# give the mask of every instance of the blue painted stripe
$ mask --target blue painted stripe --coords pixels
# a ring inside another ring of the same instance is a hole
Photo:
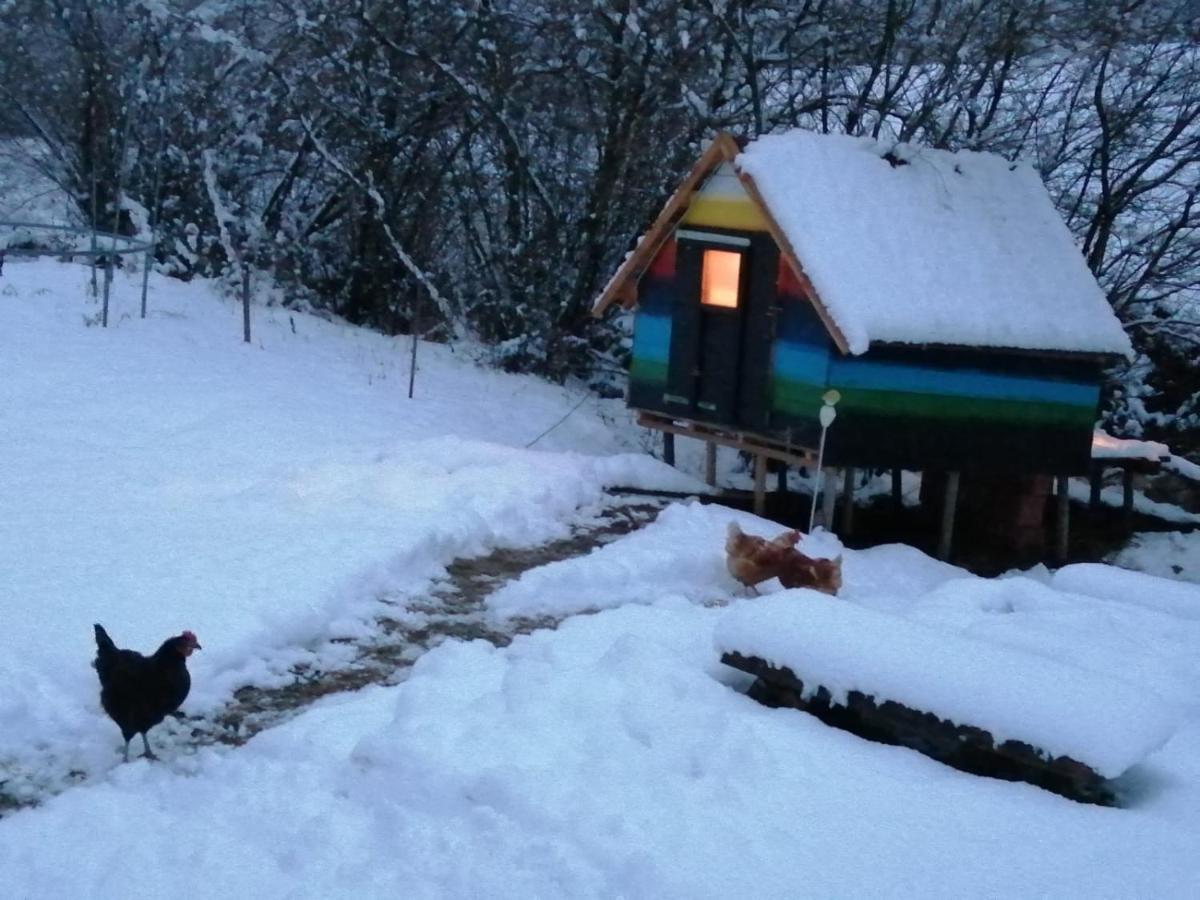
[[[775,348],[773,370],[776,375],[787,380],[822,385],[826,382],[830,361],[830,354],[826,348],[786,341],[778,341]]]
[[[1081,406],[1095,406],[1099,397],[1099,386],[1092,384],[1044,379],[1027,376],[1005,375],[970,369],[935,369],[849,359],[834,359],[829,364],[829,383],[835,387],[872,389],[886,391],[995,399],[1047,401]]]
[[[670,317],[649,315],[643,312],[638,314],[635,319],[632,351],[634,358],[660,362],[669,361],[670,345],[671,321]]]
[[[667,278],[658,278],[647,275],[642,280],[638,289],[638,302],[639,314],[644,313],[654,316],[665,316],[670,317],[676,297],[676,290],[674,280]]]

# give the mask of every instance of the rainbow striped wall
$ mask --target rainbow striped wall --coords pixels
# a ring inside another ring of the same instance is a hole
[[[664,409],[663,395],[666,390],[670,352],[672,312],[677,295],[675,269],[676,245],[674,238],[664,244],[649,268],[643,275],[639,285],[639,306],[634,323],[634,332],[629,375],[630,383],[629,404],[637,408],[655,410]]]
[[[1084,471],[1099,400],[1100,365],[1039,355],[891,346],[874,348],[860,357],[839,354],[785,262],[781,258],[776,287],[779,308],[771,381],[771,422],[798,441],[814,441],[820,433],[816,418],[825,390],[836,387],[842,396],[838,418],[827,439],[832,464],[900,465],[923,469],[940,465],[1037,466],[1040,471]]]
[[[836,352],[823,324],[806,298],[790,266],[780,257],[777,268],[776,284],[777,310],[776,335],[772,354],[771,391],[771,420],[791,428],[793,440],[811,443],[819,432],[815,414],[822,404],[822,395],[827,389],[829,367],[832,353]]]

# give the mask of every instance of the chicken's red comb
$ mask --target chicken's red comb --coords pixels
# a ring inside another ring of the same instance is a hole
[[[198,640],[193,632],[189,630],[184,630],[180,636],[185,639],[194,644],[199,642]]]

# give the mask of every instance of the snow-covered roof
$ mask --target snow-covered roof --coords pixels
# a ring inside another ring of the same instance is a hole
[[[1169,446],[1159,442],[1118,438],[1098,429],[1093,434],[1091,455],[1093,459],[1133,459],[1160,462],[1170,459],[1172,455]]]
[[[1127,354],[1130,343],[1033,168],[988,153],[952,152],[795,130],[753,140],[735,160],[740,173],[749,177],[813,285],[822,305],[841,331],[850,353],[863,353],[873,341]]]

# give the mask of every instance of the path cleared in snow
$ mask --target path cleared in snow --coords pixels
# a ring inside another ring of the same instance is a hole
[[[336,639],[337,648],[314,651],[326,663],[302,662],[290,668],[291,682],[272,686],[246,686],[236,691],[230,701],[204,715],[177,714],[152,731],[154,744],[173,757],[195,753],[199,747],[215,744],[241,747],[258,733],[289,720],[326,696],[360,690],[370,685],[394,685],[404,680],[417,658],[447,640],[485,640],[496,646],[507,646],[515,636],[543,628],[556,628],[566,615],[496,617],[487,613],[487,596],[528,571],[588,553],[653,521],[664,501],[616,496],[594,521],[574,526],[570,537],[525,549],[499,549],[483,556],[455,560],[426,596],[398,601],[388,613],[376,619],[372,630],[358,637]],[[67,786],[86,783],[87,774],[80,772],[47,773],[47,766],[37,766],[26,772],[11,767],[0,781],[0,816],[38,804]]]

